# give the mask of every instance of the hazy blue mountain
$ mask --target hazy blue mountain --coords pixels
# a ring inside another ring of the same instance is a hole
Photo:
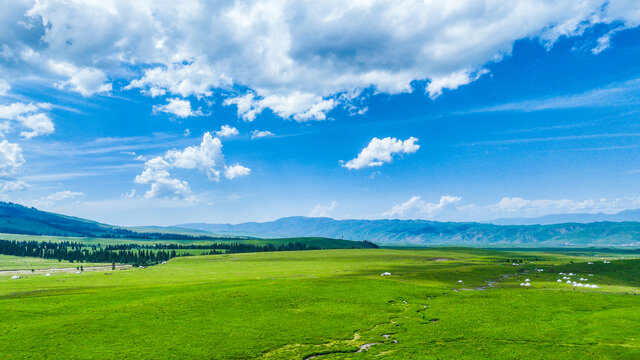
[[[179,225],[175,227],[144,227],[135,230],[38,210],[16,204],[0,202],[0,232],[22,234],[70,236],[146,238],[153,239],[199,236],[211,237],[226,236],[283,237],[321,237],[350,240],[367,240],[375,242],[402,245],[441,245],[445,244],[460,245],[526,245],[530,246],[585,245],[625,245],[640,246],[640,222],[617,222],[567,223],[547,225],[500,225],[485,223],[440,222],[421,220],[336,220],[329,218],[290,217],[263,223],[250,222],[236,225],[195,223]],[[633,211],[617,214],[621,218],[634,215]]]
[[[488,223],[499,225],[533,225],[537,224],[542,225],[567,223],[571,222],[580,223],[603,222],[603,221],[618,222],[631,221],[640,222],[640,209],[636,209],[632,210],[626,210],[618,213],[612,214],[597,213],[597,214],[580,213],[576,214],[555,214],[532,218],[505,218],[488,221]]]
[[[261,223],[251,222],[236,225],[196,223],[177,225],[181,227],[208,231],[219,234],[229,234],[262,237],[317,236],[358,240],[367,240],[381,243],[409,245],[441,244],[480,245],[625,245],[640,246],[640,222],[620,222],[568,223],[549,225],[500,225],[481,223],[440,222],[421,220],[336,220],[328,218],[289,217],[274,221]]]

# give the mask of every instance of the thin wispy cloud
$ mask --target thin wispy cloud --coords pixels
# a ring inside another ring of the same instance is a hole
[[[463,145],[467,146],[490,145],[501,145],[524,144],[535,143],[568,141],[593,139],[612,138],[635,138],[640,137],[640,133],[616,133],[614,134],[593,134],[583,135],[563,136],[547,137],[525,138],[495,140],[481,141],[463,144]]]
[[[608,107],[617,106],[636,105],[640,104],[640,79],[634,79],[621,83],[615,84],[602,88],[591,90],[577,94],[573,94],[508,103],[492,106],[478,108],[468,111],[467,113],[491,112],[512,111],[521,111],[525,112],[560,109],[566,109],[586,107]]]

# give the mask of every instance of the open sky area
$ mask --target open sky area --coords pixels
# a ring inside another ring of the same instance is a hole
[[[119,225],[168,225],[189,222],[225,222],[262,221],[296,215],[371,219],[386,218],[473,221],[563,213],[611,213],[640,207],[640,3],[633,0],[469,1],[203,1],[157,2],[113,0],[78,2],[47,0],[3,1],[0,29],[0,199]]]

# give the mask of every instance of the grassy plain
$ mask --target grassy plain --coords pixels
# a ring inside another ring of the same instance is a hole
[[[248,358],[303,359],[316,355],[315,359],[373,358],[400,359],[487,358],[499,359],[582,358],[640,359],[640,260],[612,253],[597,257],[588,250],[566,254],[561,252],[505,251],[462,248],[437,248],[433,249],[361,249],[258,253],[174,258],[166,264],[140,269],[74,274],[28,275],[16,281],[0,275],[0,354],[7,359],[244,359]],[[600,286],[596,289],[576,288],[557,281],[559,272],[572,272]],[[496,260],[523,259],[520,267]],[[528,277],[532,287],[519,286]],[[387,270],[392,276],[379,276]],[[611,264],[602,263],[605,256]]]
[[[55,259],[49,259],[25,257],[21,257],[4,255],[0,255],[0,271],[11,270],[49,269],[52,268],[73,268],[81,265],[86,267],[89,266],[94,266],[109,265],[111,264],[89,263],[73,263],[66,261],[59,261]]]
[[[310,247],[329,248],[368,248],[367,244],[357,241],[353,241],[319,237],[302,237],[288,238],[256,239],[252,238],[246,239],[221,238],[219,239],[201,239],[187,240],[181,239],[177,240],[167,239],[160,240],[156,239],[138,239],[116,238],[84,237],[72,237],[40,235],[40,236],[16,234],[0,233],[0,240],[51,242],[57,243],[64,242],[73,242],[82,243],[88,245],[111,245],[134,244],[144,245],[163,244],[202,245],[217,243],[239,243],[261,245],[284,245],[290,242],[297,242],[305,244]]]

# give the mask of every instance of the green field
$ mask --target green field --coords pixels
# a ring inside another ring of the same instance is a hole
[[[316,247],[325,248],[354,248],[367,247],[362,242],[328,238],[316,237],[276,238],[270,239],[209,239],[183,240],[132,239],[89,237],[74,237],[54,236],[40,235],[42,236],[0,233],[0,240],[25,241],[52,242],[56,243],[63,242],[76,242],[88,245],[95,245],[99,244],[104,245],[135,244],[146,245],[155,244],[205,245],[215,243],[241,243],[261,245],[273,244],[274,245],[283,245],[292,242],[297,242]]]
[[[60,261],[53,259],[32,258],[28,258],[4,255],[0,255],[0,271],[7,270],[22,270],[39,269],[62,268],[67,268],[76,267],[81,265],[85,266],[92,266],[109,265],[111,264],[77,263],[73,263],[66,261]]]
[[[627,254],[608,253],[598,257],[590,251],[506,251],[460,248],[429,249],[358,249],[260,253],[183,257],[150,268],[76,274],[26,275],[16,281],[0,274],[0,353],[3,359],[302,359],[321,354],[313,359],[373,358],[418,359],[500,358],[508,359],[583,358],[640,359],[640,261]],[[572,278],[587,277],[600,288],[577,288],[557,281],[559,272],[576,273]],[[523,260],[517,267],[504,259]],[[529,277],[531,287],[519,286]],[[380,276],[386,270],[393,275]]]

